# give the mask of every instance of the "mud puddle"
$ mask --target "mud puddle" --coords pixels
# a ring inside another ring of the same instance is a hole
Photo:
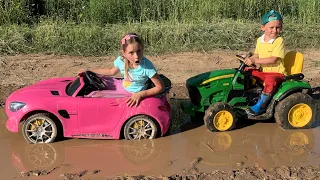
[[[148,176],[170,176],[176,174],[192,174],[202,172],[210,173],[217,170],[227,171],[251,167],[268,169],[280,166],[319,166],[320,154],[320,127],[309,130],[299,130],[283,131],[274,122],[244,123],[246,125],[232,132],[210,133],[202,124],[186,122],[179,132],[153,140],[138,140],[134,141],[118,140],[65,139],[51,144],[43,144],[35,145],[27,144],[20,133],[12,133],[7,131],[5,125],[6,118],[3,108],[0,108],[0,169],[1,179],[51,179],[99,179],[141,175]]]

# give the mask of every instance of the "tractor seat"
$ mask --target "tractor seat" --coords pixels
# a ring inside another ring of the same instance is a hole
[[[285,56],[283,62],[284,60],[284,64],[287,74],[284,78],[286,80],[301,80],[305,77],[304,76],[302,73],[304,59],[302,53],[295,51],[289,51]]]

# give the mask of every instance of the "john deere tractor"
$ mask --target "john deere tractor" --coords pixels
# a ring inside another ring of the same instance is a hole
[[[284,81],[273,95],[272,99],[267,106],[265,113],[255,116],[247,116],[244,109],[256,104],[263,89],[263,83],[255,80],[251,75],[244,70],[247,65],[243,62],[244,58],[238,55],[236,56],[240,63],[240,68],[217,70],[200,74],[190,78],[186,82],[186,86],[188,90],[190,101],[181,103],[182,110],[194,117],[203,114],[203,119],[206,126],[210,131],[227,131],[235,129],[239,119],[266,120],[274,118],[281,128],[288,129],[311,128],[316,119],[316,105],[315,100],[307,94],[311,88],[310,84],[303,80],[304,76],[302,73],[304,57],[300,52],[292,51],[285,55],[284,62],[287,74]]]

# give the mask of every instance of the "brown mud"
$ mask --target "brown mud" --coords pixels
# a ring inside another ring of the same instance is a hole
[[[202,123],[191,123],[182,112],[176,114],[175,118],[180,118],[184,123],[178,130],[158,139],[136,141],[114,140],[64,139],[51,144],[30,145],[25,142],[21,133],[9,133],[5,127],[6,116],[3,109],[0,108],[0,179],[320,179],[320,146],[319,142],[320,130],[317,123],[316,128],[305,130],[293,130],[287,131],[281,130],[273,120],[260,122],[254,121],[242,121],[237,129],[229,132],[213,133],[208,131]],[[35,54],[33,55],[24,55],[0,57],[0,103],[3,105],[7,96],[15,90],[43,79],[55,77],[75,76],[79,68],[107,67],[112,65],[114,57],[79,57]],[[154,63],[160,73],[165,74],[174,84],[169,96],[174,99],[188,99],[185,84],[186,79],[197,74],[211,70],[238,67],[239,63],[233,56],[242,52],[230,51],[215,51],[208,53],[191,53],[171,54],[155,57],[149,57]],[[320,73],[320,51],[303,51],[305,57],[304,70],[305,79],[314,87],[312,94],[314,98],[319,99]]]
[[[181,179],[182,177],[190,179],[305,179],[320,178],[319,162],[320,158],[320,128],[286,131],[282,130],[273,122],[243,122],[243,126],[235,131],[215,133],[209,132],[201,123],[185,123],[180,129],[180,133],[170,134],[154,140],[139,140],[135,141],[117,140],[64,139],[51,144],[27,144],[20,133],[10,133],[5,128],[5,118],[2,114],[0,122],[0,147],[0,167],[6,167],[0,170],[1,178],[6,179],[36,179],[42,177],[46,179],[153,179]]]

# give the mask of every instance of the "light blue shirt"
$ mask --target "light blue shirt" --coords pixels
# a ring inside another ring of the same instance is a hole
[[[129,68],[128,73],[131,79],[131,81],[130,82],[129,78],[125,77],[125,64],[120,55],[114,62],[114,66],[119,69],[122,75],[124,75],[124,79],[122,83],[124,88],[128,91],[133,93],[141,91],[146,89],[147,87],[146,81],[147,82],[149,78],[151,78],[157,73],[155,68],[152,62],[145,57],[142,57],[141,61],[137,68],[133,69]]]

